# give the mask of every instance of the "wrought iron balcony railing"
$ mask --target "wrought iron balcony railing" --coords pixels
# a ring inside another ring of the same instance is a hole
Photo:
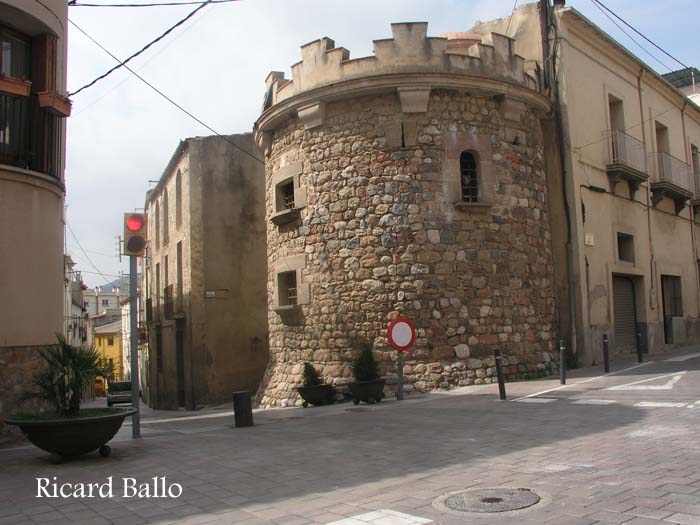
[[[680,160],[665,152],[656,152],[651,154],[650,164],[654,169],[654,183],[666,183],[671,184],[682,190],[682,192],[688,192],[691,196],[694,192],[694,187],[691,168],[688,164]]]
[[[635,138],[619,130],[608,130],[606,133],[609,143],[609,148],[610,158],[609,165],[621,165],[626,166],[644,174],[648,173],[647,172],[644,144]]]

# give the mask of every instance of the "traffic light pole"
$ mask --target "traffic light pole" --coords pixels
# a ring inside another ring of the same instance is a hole
[[[132,438],[140,438],[140,406],[139,387],[140,383],[139,378],[138,341],[138,321],[137,278],[137,256],[131,255],[130,260],[130,349],[131,371],[132,405],[136,411],[132,417]]]

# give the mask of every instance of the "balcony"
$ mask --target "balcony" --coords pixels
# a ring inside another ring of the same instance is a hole
[[[662,200],[664,196],[671,198],[675,204],[675,210],[677,214],[681,212],[689,199],[693,197],[694,192],[694,188],[691,169],[689,165],[665,152],[659,152],[650,154],[650,160],[649,165],[653,167],[654,171],[654,176],[651,184],[652,198],[652,203],[655,207]]]
[[[40,107],[37,95],[21,96],[4,93],[0,93],[0,163],[39,172],[60,180],[61,176],[62,154],[62,141],[63,127],[61,118]]]
[[[184,317],[184,312],[182,306],[182,296],[177,290],[174,285],[170,285],[163,289],[163,312],[164,318],[170,320]]]
[[[644,146],[642,142],[619,130],[606,130],[606,136],[608,141],[609,159],[606,170],[614,190],[617,183],[623,181],[628,182],[631,199],[640,185],[648,179]]]

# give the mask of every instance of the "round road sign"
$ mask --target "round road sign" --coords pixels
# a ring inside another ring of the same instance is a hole
[[[387,335],[389,343],[393,348],[400,352],[408,350],[414,343],[416,336],[416,332],[413,324],[409,319],[402,317],[398,317],[389,324]]]

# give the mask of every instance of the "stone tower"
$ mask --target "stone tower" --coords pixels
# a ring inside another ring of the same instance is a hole
[[[393,38],[374,41],[374,56],[350,60],[349,52],[326,37],[301,47],[302,60],[292,66],[292,79],[276,71],[269,74],[264,107],[255,129],[256,141],[266,160],[269,326],[271,359],[258,396],[263,406],[284,406],[295,403],[304,360],[314,364],[327,381],[339,385],[351,380],[350,362],[357,354],[359,340],[370,343],[388,378],[388,390],[395,389],[396,357],[385,338],[387,323],[399,314],[411,318],[419,331],[416,344],[406,357],[406,390],[421,390],[490,382],[494,372],[493,349],[502,350],[507,375],[537,373],[549,369],[555,329],[550,236],[540,120],[550,107],[547,98],[539,92],[537,80],[526,71],[524,59],[514,53],[514,41],[498,34],[451,33],[442,38],[427,37],[427,23],[391,24]]]

